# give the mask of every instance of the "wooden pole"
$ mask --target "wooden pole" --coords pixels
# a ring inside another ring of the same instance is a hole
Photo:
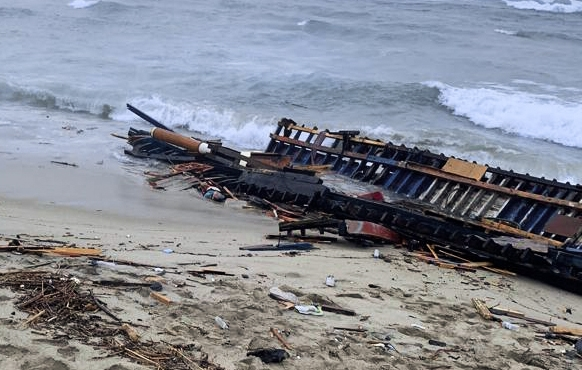
[[[154,138],[177,146],[188,150],[194,153],[207,154],[211,152],[208,144],[183,135],[178,134],[161,128],[155,127],[150,131],[150,135]]]

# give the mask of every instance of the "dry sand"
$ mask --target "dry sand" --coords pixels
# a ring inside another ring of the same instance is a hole
[[[516,331],[501,328],[500,323],[482,320],[472,305],[471,298],[483,299],[487,304],[520,311],[529,316],[571,327],[582,327],[582,308],[580,296],[522,277],[509,277],[485,271],[461,272],[426,264],[406,255],[406,251],[389,246],[378,247],[382,254],[390,257],[390,262],[372,257],[373,249],[360,247],[343,240],[330,244],[317,244],[317,250],[291,255],[275,252],[245,252],[239,247],[269,243],[263,235],[277,233],[277,222],[259,211],[243,209],[241,202],[231,201],[220,205],[186,194],[152,191],[142,179],[129,186],[124,179],[117,185],[103,185],[103,208],[94,198],[81,208],[62,200],[75,198],[83,184],[77,184],[68,195],[58,191],[79,176],[81,168],[34,168],[34,174],[58,171],[60,179],[53,189],[41,199],[34,199],[34,187],[41,188],[42,182],[29,183],[30,172],[12,168],[11,182],[20,181],[32,190],[21,198],[3,188],[0,199],[0,245],[7,245],[7,238],[17,237],[64,240],[79,246],[101,248],[104,256],[158,266],[165,270],[162,293],[173,301],[169,306],[153,299],[148,288],[111,288],[92,285],[93,281],[117,279],[128,282],[144,282],[147,277],[158,276],[151,267],[93,266],[87,258],[53,257],[0,252],[0,272],[14,272],[22,269],[58,272],[79,278],[81,289],[91,289],[117,317],[134,325],[143,342],[153,341],[174,344],[194,344],[197,351],[207,353],[209,361],[227,369],[548,369],[581,369],[582,359],[572,355],[572,345],[560,340],[548,340],[539,335],[548,327],[510,318],[520,328]],[[14,305],[21,293],[0,286],[0,369],[144,369],[152,367],[73,338],[68,338],[59,331],[38,323],[22,326],[29,316]],[[302,302],[327,301],[357,311],[355,317],[325,311],[323,316],[304,315],[284,308],[268,294],[272,286],[297,294]],[[277,328],[292,348],[287,351],[291,356],[279,364],[263,364],[259,358],[247,355],[249,349],[269,347],[281,348],[280,342],[270,334],[270,328]],[[209,275],[205,278],[187,273],[207,264],[218,264],[212,268],[230,273],[234,276]],[[214,317],[221,316],[230,326],[226,331],[216,325]],[[335,277],[336,285],[330,288],[324,284],[327,274]],[[365,328],[365,333],[338,330],[334,327]],[[446,348],[429,344],[430,339],[446,343]],[[46,266],[27,267],[49,262]]]

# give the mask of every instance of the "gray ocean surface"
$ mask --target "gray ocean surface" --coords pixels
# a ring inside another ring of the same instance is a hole
[[[73,1],[0,0],[0,162],[19,161],[29,156],[80,163],[98,163],[127,170],[135,160],[123,155],[124,141],[110,136],[111,132],[124,135],[129,127],[148,128],[147,124],[124,107],[128,102],[165,124],[189,135],[217,139],[239,150],[264,150],[279,118],[287,117],[303,124],[332,129],[359,129],[364,136],[400,143],[537,176],[582,184],[582,17],[582,1],[437,0],[397,1],[328,1],[236,0],[202,1],[165,0]]]

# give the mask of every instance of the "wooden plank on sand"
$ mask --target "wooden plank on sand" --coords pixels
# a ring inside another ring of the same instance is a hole
[[[322,304],[320,308],[324,311],[332,312],[345,315],[351,316],[355,316],[356,312],[353,310],[337,306]]]
[[[44,251],[45,253],[54,254],[73,257],[86,256],[97,256],[101,254],[101,249],[91,248],[76,248],[62,247],[59,247]]]
[[[159,293],[155,292],[151,292],[150,295],[153,298],[165,304],[168,304],[172,303],[171,299]]]
[[[551,332],[555,334],[561,334],[578,336],[582,336],[582,328],[571,328],[563,326],[555,326],[549,328],[550,332]]]

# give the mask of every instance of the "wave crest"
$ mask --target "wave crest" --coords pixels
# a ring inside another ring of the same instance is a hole
[[[499,129],[505,132],[525,137],[549,141],[567,146],[582,148],[582,107],[579,98],[571,101],[549,94],[536,94],[522,91],[506,86],[488,85],[484,87],[472,88],[461,88],[448,85],[438,82],[426,82],[427,85],[437,87],[440,91],[439,100],[441,104],[449,109],[456,115],[465,117],[477,125],[492,129]],[[575,91],[578,95],[581,91]]]
[[[72,2],[68,3],[69,6],[75,9],[81,9],[90,7],[100,2],[100,0],[73,0]]]
[[[0,82],[0,100],[16,102],[20,102],[31,106],[43,108],[51,110],[61,110],[76,113],[83,113],[95,115],[108,120],[114,109],[112,105],[105,103],[93,101],[83,101],[77,98],[73,98],[65,96],[58,96],[49,90],[36,88],[28,88],[22,87],[6,82]]]
[[[204,104],[194,106],[189,103],[179,103],[165,100],[158,96],[153,96],[142,98],[134,98],[129,103],[170,128],[177,128],[196,133],[196,136],[207,139],[220,139],[239,149],[246,150],[253,150],[265,148],[270,139],[269,135],[275,123],[275,118],[265,118],[240,114],[233,111]],[[113,113],[112,119],[123,121],[141,120],[132,113],[128,111]]]
[[[533,10],[549,12],[560,13],[571,13],[582,12],[582,1],[578,0],[567,0],[563,1],[549,0],[538,0],[534,1],[530,0],[503,0],[507,5],[514,8],[522,10]]]

